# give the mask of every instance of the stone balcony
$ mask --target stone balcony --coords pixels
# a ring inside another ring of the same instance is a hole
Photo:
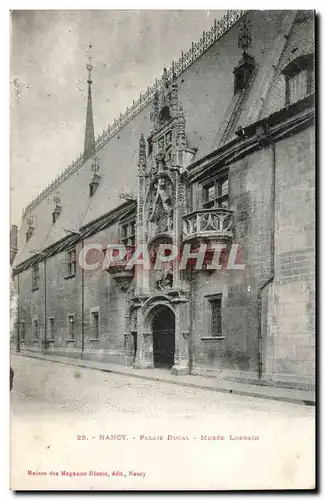
[[[112,251],[112,255],[113,259],[108,256],[108,263],[105,269],[111,276],[121,287],[124,291],[127,289],[134,276],[134,265],[132,269],[127,269],[126,267],[130,259],[132,258],[135,248],[134,246],[125,246],[121,245],[121,247],[125,248],[126,252],[124,256],[121,256],[121,259],[115,260],[119,253],[118,249],[114,248]]]
[[[183,217],[183,243],[190,243],[207,244],[209,246],[214,243],[231,243],[232,239],[233,212],[231,210],[223,208],[213,208],[209,209],[198,209],[188,214]]]

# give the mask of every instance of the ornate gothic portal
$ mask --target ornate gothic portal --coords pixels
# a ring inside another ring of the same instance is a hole
[[[136,270],[134,282],[135,288],[130,297],[127,316],[132,319],[126,333],[126,360],[130,364],[132,357],[136,368],[172,367],[172,374],[189,374],[190,340],[189,297],[189,285],[179,269],[178,255],[171,261],[156,266],[156,258],[159,245],[168,244],[180,250],[182,242],[183,216],[191,211],[188,201],[186,170],[195,153],[187,145],[185,114],[178,98],[178,85],[174,74],[169,79],[165,69],[162,79],[161,91],[154,96],[150,118],[152,123],[152,130],[146,141],[142,134],[139,144],[136,246],[146,246],[150,260],[150,270],[140,266]],[[136,324],[136,331],[132,328],[131,323]],[[136,320],[131,317],[136,313]],[[164,256],[168,255],[167,247]],[[162,255],[160,246],[159,254]]]
[[[157,311],[153,317],[152,322],[153,346],[153,359],[155,367],[171,368],[174,364],[175,344],[175,317],[173,312],[165,306],[157,307]]]

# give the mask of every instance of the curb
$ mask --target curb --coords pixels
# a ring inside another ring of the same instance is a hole
[[[51,359],[44,356],[14,352],[13,354],[25,357],[33,358],[73,366],[100,371],[106,373],[110,373],[122,375],[145,380],[156,381],[174,385],[178,385],[186,387],[211,391],[258,398],[304,405],[309,406],[315,406],[316,402],[311,399],[303,399],[295,397],[291,397],[284,395],[274,395],[264,394],[244,389],[232,389],[224,387],[207,386],[190,382],[181,381],[178,379],[173,380],[165,379],[151,375],[147,375],[136,373],[132,373],[126,372],[118,368],[108,369],[91,366],[82,364],[82,361],[78,363],[77,357],[75,362],[70,357],[68,362],[60,359]]]

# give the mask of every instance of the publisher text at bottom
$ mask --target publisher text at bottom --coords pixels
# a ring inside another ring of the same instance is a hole
[[[93,470],[85,471],[68,471],[64,470],[58,471],[38,471],[28,470],[27,473],[28,476],[34,476],[65,477],[112,477],[133,477],[146,478],[146,472],[142,471],[130,470],[127,471],[115,470],[109,472],[107,471],[97,471]]]

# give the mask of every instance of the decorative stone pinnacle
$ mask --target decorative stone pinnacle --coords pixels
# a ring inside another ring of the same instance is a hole
[[[175,81],[176,79],[175,67],[175,63],[173,59],[172,64],[172,80]]]
[[[243,22],[240,28],[238,35],[238,47],[242,49],[244,54],[245,54],[247,49],[251,46],[252,40],[251,27],[251,22],[245,18],[244,18]]]
[[[60,196],[57,192],[57,194],[55,194],[54,199],[53,197],[54,202],[56,205],[60,205]]]
[[[178,117],[177,138],[177,145],[180,147],[186,147],[186,122],[185,115],[183,109],[183,107],[181,103],[179,103],[178,113]]]
[[[163,87],[167,87],[168,85],[168,81],[167,70],[168,69],[164,68],[162,77]]]
[[[146,166],[146,146],[143,134],[142,133],[139,142],[139,161],[138,165],[139,167],[139,171],[144,171]]]

